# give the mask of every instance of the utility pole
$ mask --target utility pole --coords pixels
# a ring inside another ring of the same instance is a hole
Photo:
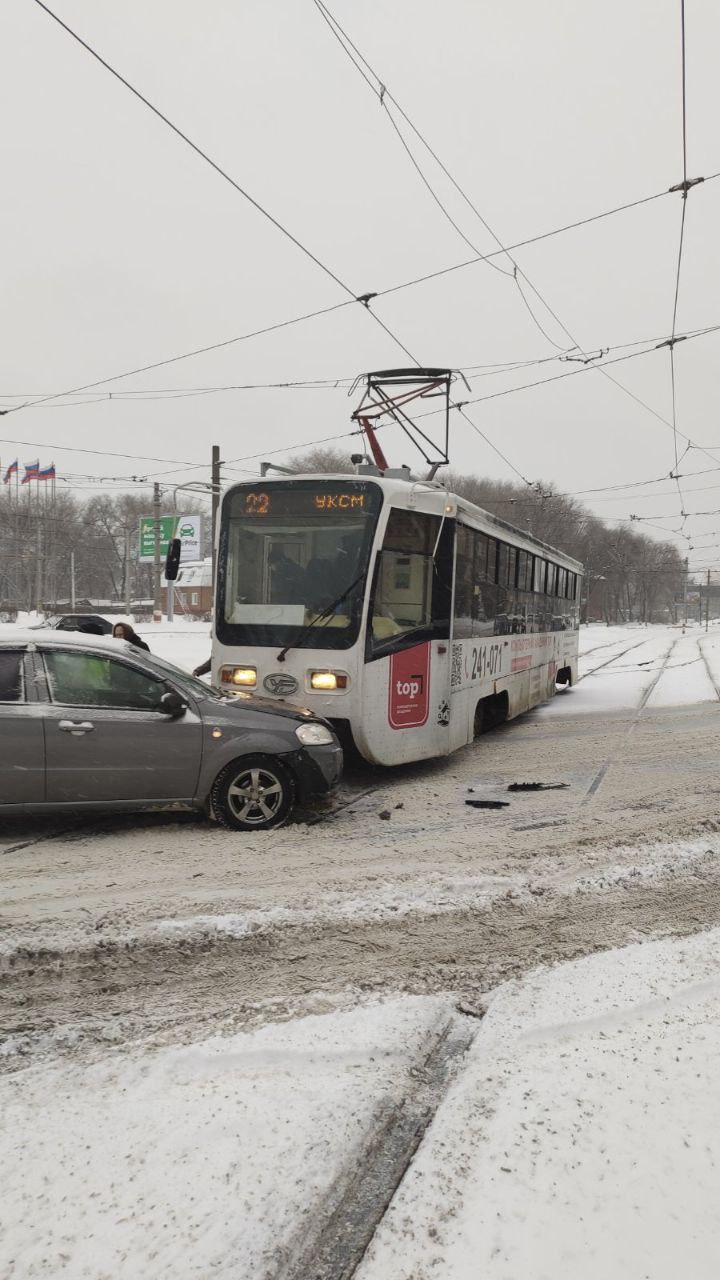
[[[684,566],[685,564],[683,600],[683,614],[684,618],[683,625],[683,632],[687,628],[688,616],[688,602],[687,598],[688,576],[688,557],[685,557]]]
[[[71,597],[70,601],[71,607],[71,612],[75,613],[76,603],[76,593],[75,570],[75,552],[71,550],[70,557],[70,573]]]
[[[217,518],[219,506],[220,490],[220,451],[219,446],[213,444],[211,458],[211,519],[212,555],[212,581],[214,586],[216,565],[216,540]]]
[[[155,481],[154,486],[153,515],[154,531],[154,558],[153,577],[154,589],[153,622],[158,623],[162,621],[161,597],[161,534],[160,511],[161,487],[159,483]]]
[[[710,592],[710,584],[711,572],[708,567],[707,574],[706,599],[706,609],[705,630],[708,631],[709,627]]]

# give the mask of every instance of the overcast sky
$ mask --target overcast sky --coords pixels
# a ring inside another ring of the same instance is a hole
[[[33,0],[6,0],[0,10],[3,289],[0,405],[76,387],[345,301],[345,293],[76,44]],[[680,0],[444,0],[331,0],[329,7],[505,245],[669,188],[682,179]],[[58,14],[203,148],[357,295],[390,287],[474,256],[425,189],[379,101],[345,56],[311,0],[54,0]],[[346,432],[355,401],[342,388],[237,391],[169,398],[95,400],[101,391],[8,414],[0,422],[0,460],[56,462],[60,475],[206,477],[211,443],[231,460]],[[515,252],[517,262],[586,352],[670,335],[681,211],[680,195],[671,196]],[[478,403],[468,412],[524,476],[574,491],[666,476],[674,462],[672,430],[598,373],[590,370],[550,385]],[[513,279],[479,263],[375,301],[373,309],[420,362],[458,368],[551,358],[571,344],[566,334],[528,291],[546,338],[528,313]],[[105,386],[102,394],[348,377],[409,362],[360,304],[317,319]],[[697,444],[717,446],[717,460],[691,449],[681,471],[719,470],[682,482],[688,512],[720,508],[720,332],[677,346],[677,428]],[[720,170],[718,65],[720,6],[712,0],[686,0],[688,175],[708,177]],[[720,178],[689,192],[677,331],[720,324]],[[665,419],[672,419],[669,359],[667,348],[608,370]],[[605,493],[587,501],[605,518],[641,513],[677,530],[681,505],[671,481],[609,499]],[[514,474],[458,414],[452,417],[452,465],[500,479]],[[481,254],[496,245],[403,124],[416,157],[448,209]],[[555,362],[471,380],[473,398],[583,367]],[[693,517],[684,526],[699,542],[690,564],[715,560],[715,517]],[[173,460],[171,465],[72,452],[70,446]],[[407,444],[388,435],[392,462],[417,462]]]

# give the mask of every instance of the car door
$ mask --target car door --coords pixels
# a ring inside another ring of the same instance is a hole
[[[45,707],[47,801],[54,804],[190,801],[195,795],[202,751],[202,722],[190,697],[183,695],[188,705],[183,715],[173,718],[159,710],[160,697],[169,687],[164,679],[133,664],[131,660],[88,650],[47,647],[42,654],[49,700]]]
[[[43,727],[44,709],[35,699],[35,692],[25,654],[20,649],[2,648],[0,652],[0,807],[10,804],[41,803],[45,797],[45,772]]]

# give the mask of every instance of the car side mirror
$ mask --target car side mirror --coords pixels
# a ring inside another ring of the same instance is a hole
[[[159,708],[161,712],[173,718],[178,718],[184,714],[187,708],[187,704],[178,692],[173,689],[168,689],[161,697],[159,703]]]

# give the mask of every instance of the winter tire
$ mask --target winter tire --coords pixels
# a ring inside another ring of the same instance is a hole
[[[259,831],[274,828],[285,822],[292,808],[295,795],[294,781],[288,769],[270,756],[254,755],[239,758],[224,769],[213,785],[211,793],[212,806],[216,819],[223,825],[231,829],[245,831]]]

